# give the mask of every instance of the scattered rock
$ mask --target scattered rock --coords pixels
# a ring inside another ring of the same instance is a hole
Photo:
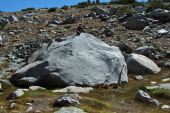
[[[170,109],[170,106],[168,105],[164,105],[160,108],[165,109]]]
[[[148,21],[147,18],[140,15],[134,15],[127,21],[126,25],[125,23],[124,25],[126,29],[135,30],[142,30],[148,25]]]
[[[21,89],[17,89],[17,90],[10,94],[7,98],[8,99],[12,99],[20,97],[23,95],[24,95],[24,91]]]
[[[56,113],[87,113],[82,110],[76,107],[63,107],[58,111],[53,112]]]
[[[63,95],[57,99],[57,100],[54,104],[54,106],[60,107],[65,106],[76,106],[80,104],[78,100],[78,99],[82,99],[81,98],[78,94],[65,94]]]
[[[132,54],[130,55],[129,55],[126,61],[127,62],[128,72],[131,73],[144,75],[145,74],[152,74],[157,73],[161,70],[153,61],[146,57],[142,55],[136,54]]]
[[[141,90],[139,90],[135,96],[136,99],[143,102],[147,102],[158,106],[160,105],[160,102],[155,99],[153,99],[145,92]]]
[[[84,87],[83,89],[83,87],[69,86],[65,88],[60,90],[55,90],[52,92],[68,92],[81,93],[88,93],[94,89],[90,87]]]
[[[137,77],[136,75],[134,79],[137,80],[142,80],[143,78],[143,76],[139,75],[137,75]]]
[[[33,109],[34,108],[30,106],[25,112],[31,112]]]
[[[29,89],[32,90],[45,89],[45,88],[38,86],[30,86]]]

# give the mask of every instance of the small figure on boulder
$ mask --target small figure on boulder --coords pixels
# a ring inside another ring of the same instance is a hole
[[[83,28],[82,27],[82,23],[79,23],[79,25],[77,29],[77,35],[79,35],[83,32],[84,32]]]

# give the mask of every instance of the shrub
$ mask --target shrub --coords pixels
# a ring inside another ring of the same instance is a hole
[[[90,11],[94,11],[98,8],[96,6],[92,8],[91,7]]]
[[[35,8],[27,8],[25,9],[20,10],[22,11],[26,11],[35,10]]]
[[[69,6],[63,5],[65,6],[62,7],[60,8],[65,10],[69,9]]]
[[[80,2],[77,4],[77,8],[84,8],[88,6],[88,3],[86,2]]]
[[[161,98],[170,99],[170,91],[166,89],[155,89],[151,90],[151,93],[155,96]]]
[[[108,3],[111,4],[132,4],[136,2],[136,0],[112,0]]]
[[[57,8],[55,7],[51,7],[53,8],[49,8],[48,11],[49,12],[55,12]]]

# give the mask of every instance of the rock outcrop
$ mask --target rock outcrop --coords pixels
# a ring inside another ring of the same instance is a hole
[[[63,87],[71,85],[84,86],[93,86],[102,84],[107,85],[111,85],[119,82],[120,84],[127,83],[128,80],[127,75],[127,68],[124,57],[118,47],[110,46],[106,44],[100,40],[90,34],[82,33],[81,35],[77,36],[78,35],[66,37],[63,39],[66,41],[59,42],[55,42],[55,41],[48,45],[46,49],[42,49],[38,54],[32,58],[35,60],[29,60],[32,62],[19,70],[9,79],[14,84],[18,86],[28,86],[35,85],[47,87]]]

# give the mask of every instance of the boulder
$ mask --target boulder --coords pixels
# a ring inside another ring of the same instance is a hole
[[[127,63],[128,71],[129,73],[138,74],[144,75],[145,74],[152,74],[157,73],[161,70],[153,61],[146,57],[142,55],[136,54],[133,54],[129,55],[126,61]]]
[[[153,99],[145,92],[141,90],[139,90],[135,96],[136,99],[143,102],[147,102],[158,106],[160,105],[160,102],[155,99]]]
[[[13,74],[9,80],[15,85],[20,86],[31,86],[33,85],[47,87],[64,87],[72,85],[83,86],[93,86],[102,84],[107,85],[118,84],[118,80],[120,84],[127,83],[128,79],[127,74],[127,68],[126,63],[124,57],[118,47],[110,46],[106,44],[99,39],[89,34],[83,33],[79,35],[69,36],[64,38],[62,42],[53,42],[48,45],[46,49],[42,49],[36,56],[31,62],[34,62],[25,66],[18,70]]]
[[[145,28],[148,24],[148,22],[147,18],[140,15],[134,15],[131,17],[130,18],[127,22],[125,25],[124,23],[124,25],[126,29],[135,30],[141,30]]]

